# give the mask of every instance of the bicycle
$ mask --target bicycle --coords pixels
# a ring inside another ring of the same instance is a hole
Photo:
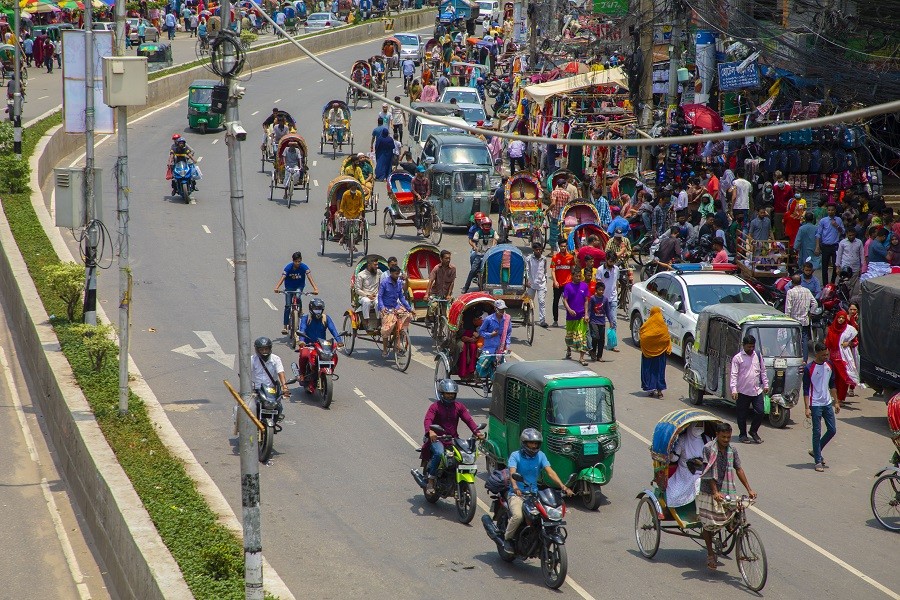
[[[300,296],[311,296],[316,294],[313,292],[305,292],[301,290],[292,291],[286,290],[279,290],[275,293],[282,293],[292,295],[288,329],[288,336],[290,347],[295,350],[299,342],[298,330],[300,321],[303,315],[303,308]]]
[[[872,487],[870,498],[871,509],[876,519],[882,526],[891,531],[900,531],[900,435],[894,441],[898,448],[891,460],[893,466],[881,469],[875,476],[877,478]]]
[[[447,315],[447,305],[453,300],[444,298],[439,298],[433,296],[429,298],[429,312],[426,322],[426,326],[432,337],[435,346],[441,346],[447,338],[449,334]],[[437,305],[432,308],[432,304]]]

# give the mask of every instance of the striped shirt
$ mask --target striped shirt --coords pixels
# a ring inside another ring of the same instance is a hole
[[[562,208],[570,201],[570,194],[563,188],[557,188],[551,192],[550,199],[551,197],[551,215],[558,217]]]

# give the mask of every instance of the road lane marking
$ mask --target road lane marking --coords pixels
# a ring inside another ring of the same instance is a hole
[[[203,158],[203,156],[199,156],[201,157],[198,157],[197,162],[202,162]]]
[[[317,83],[321,83],[325,80],[323,79],[321,79],[316,82]]]
[[[219,139],[217,138],[212,141],[212,144],[214,144],[218,143]]]
[[[267,298],[263,298],[263,300],[271,309],[276,311],[278,310],[276,306],[272,303],[272,301]]]
[[[228,264],[233,268],[234,268],[234,262],[232,258],[228,257],[225,258],[225,259]]]
[[[211,234],[211,231],[207,225],[202,225],[202,228],[206,234]]]
[[[371,400],[365,397],[364,393],[357,388],[353,389],[360,397],[365,399],[365,403],[374,411],[404,439],[415,449],[421,447],[421,442],[418,442],[402,429],[396,422]],[[597,600],[595,598],[569,576],[568,576],[564,582],[585,600]],[[480,498],[476,497],[478,506],[487,514],[491,514],[489,506]]]
[[[900,600],[900,593],[895,592],[831,553],[760,509],[751,505],[750,510],[805,545],[838,565],[894,600]],[[651,440],[636,432],[619,421],[618,426],[647,445],[651,445]]]
[[[86,583],[60,515],[46,478],[41,477],[41,488],[47,507],[52,522],[73,581],[82,600],[90,600],[91,595]],[[35,443],[26,419],[23,406],[14,381],[4,348],[0,345],[0,360],[6,385],[10,392],[15,413],[24,438],[29,456],[39,469],[41,465]]]
[[[42,97],[38,97],[37,100],[40,100],[48,98],[50,96],[40,96]]]
[[[526,360],[514,352],[510,352],[510,356],[516,360],[522,362],[523,362]]]
[[[314,178],[313,183],[315,187],[319,187],[319,184],[317,179],[315,179]]]
[[[430,369],[434,369],[434,360],[429,361],[423,357],[418,353],[413,353],[412,358],[414,361]]]
[[[260,111],[258,110],[256,111],[252,113],[251,112],[251,116],[253,116],[257,115]]]
[[[315,160],[312,161],[312,165],[313,167],[317,166],[317,161]]]
[[[297,91],[302,91],[302,88],[297,88]]]

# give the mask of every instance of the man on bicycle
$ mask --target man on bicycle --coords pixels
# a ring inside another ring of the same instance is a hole
[[[325,315],[325,304],[323,300],[316,298],[309,302],[309,313],[302,317],[298,330],[300,341],[298,351],[299,384],[307,386],[307,390],[311,392],[315,390],[316,381],[314,375],[310,380],[306,380],[306,370],[313,351],[312,347],[319,339],[325,339],[329,332],[339,348],[343,345],[342,338],[330,316]],[[335,363],[337,360],[337,354],[335,354]]]
[[[297,295],[297,302],[302,313],[302,304],[299,295],[303,293],[307,278],[313,289],[313,294],[318,295],[318,288],[312,277],[309,267],[302,262],[302,253],[298,251],[293,253],[291,262],[284,267],[282,274],[274,289],[275,293],[281,293],[281,284],[284,284],[285,302],[282,335],[288,334],[288,327],[293,296]]]
[[[423,236],[423,227],[422,218],[424,203],[427,202],[430,195],[430,183],[425,171],[425,166],[419,165],[416,170],[416,174],[412,181],[412,190],[414,202],[415,214],[414,218],[418,236]]]
[[[440,251],[440,264],[434,267],[430,272],[428,284],[426,291],[426,296],[429,300],[429,313],[432,315],[438,314],[438,310],[441,304],[435,300],[442,300],[449,301],[452,297],[456,275],[456,267],[451,264],[451,252],[445,249]]]
[[[293,177],[294,185],[298,185],[302,179],[305,163],[305,158],[300,151],[298,141],[291,141],[288,145],[283,154],[283,158],[285,170],[285,175],[283,184],[285,188],[284,196],[287,197],[287,191],[288,183]]]
[[[377,300],[378,311],[381,317],[381,331],[383,347],[382,352],[383,357],[387,357],[389,350],[387,345],[393,336],[395,351],[399,350],[399,336],[394,333],[407,328],[411,315],[412,309],[405,296],[404,289],[404,284],[400,277],[401,269],[396,265],[392,265],[389,270],[389,276],[381,278]]]
[[[462,293],[468,293],[471,284],[480,270],[484,254],[499,241],[499,237],[496,231],[492,227],[492,220],[485,215],[478,224],[479,227],[468,241],[472,251],[470,258],[471,268],[466,280]]]

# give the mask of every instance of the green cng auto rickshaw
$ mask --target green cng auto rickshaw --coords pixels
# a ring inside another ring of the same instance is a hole
[[[224,115],[210,112],[211,105],[212,89],[220,83],[215,80],[195,80],[190,84],[188,98],[188,119],[189,127],[204,133],[209,129],[216,129],[221,127]]]
[[[721,303],[706,307],[699,314],[693,347],[686,349],[684,379],[689,383],[689,398],[694,405],[702,404],[704,395],[720,397],[726,403],[734,406],[729,387],[732,358],[742,350],[743,336],[752,335],[756,340],[756,354],[765,367],[770,389],[767,411],[769,422],[773,427],[782,428],[789,422],[791,409],[797,405],[802,396],[803,366],[801,324],[777,309],[766,305]]]
[[[158,42],[154,43],[148,43],[140,44],[137,50],[137,56],[142,56],[147,57],[148,68],[148,72],[158,71],[172,66],[173,62],[172,47],[167,43]]]
[[[525,428],[536,428],[543,436],[542,448],[555,472],[566,485],[580,495],[586,508],[596,511],[602,500],[600,488],[612,479],[614,456],[621,443],[614,412],[613,384],[609,379],[589,370],[573,370],[571,361],[532,361],[501,364],[495,372],[489,416],[488,434],[484,446],[488,473],[506,466],[509,455],[520,448],[520,435]],[[542,483],[553,484],[542,475]]]

